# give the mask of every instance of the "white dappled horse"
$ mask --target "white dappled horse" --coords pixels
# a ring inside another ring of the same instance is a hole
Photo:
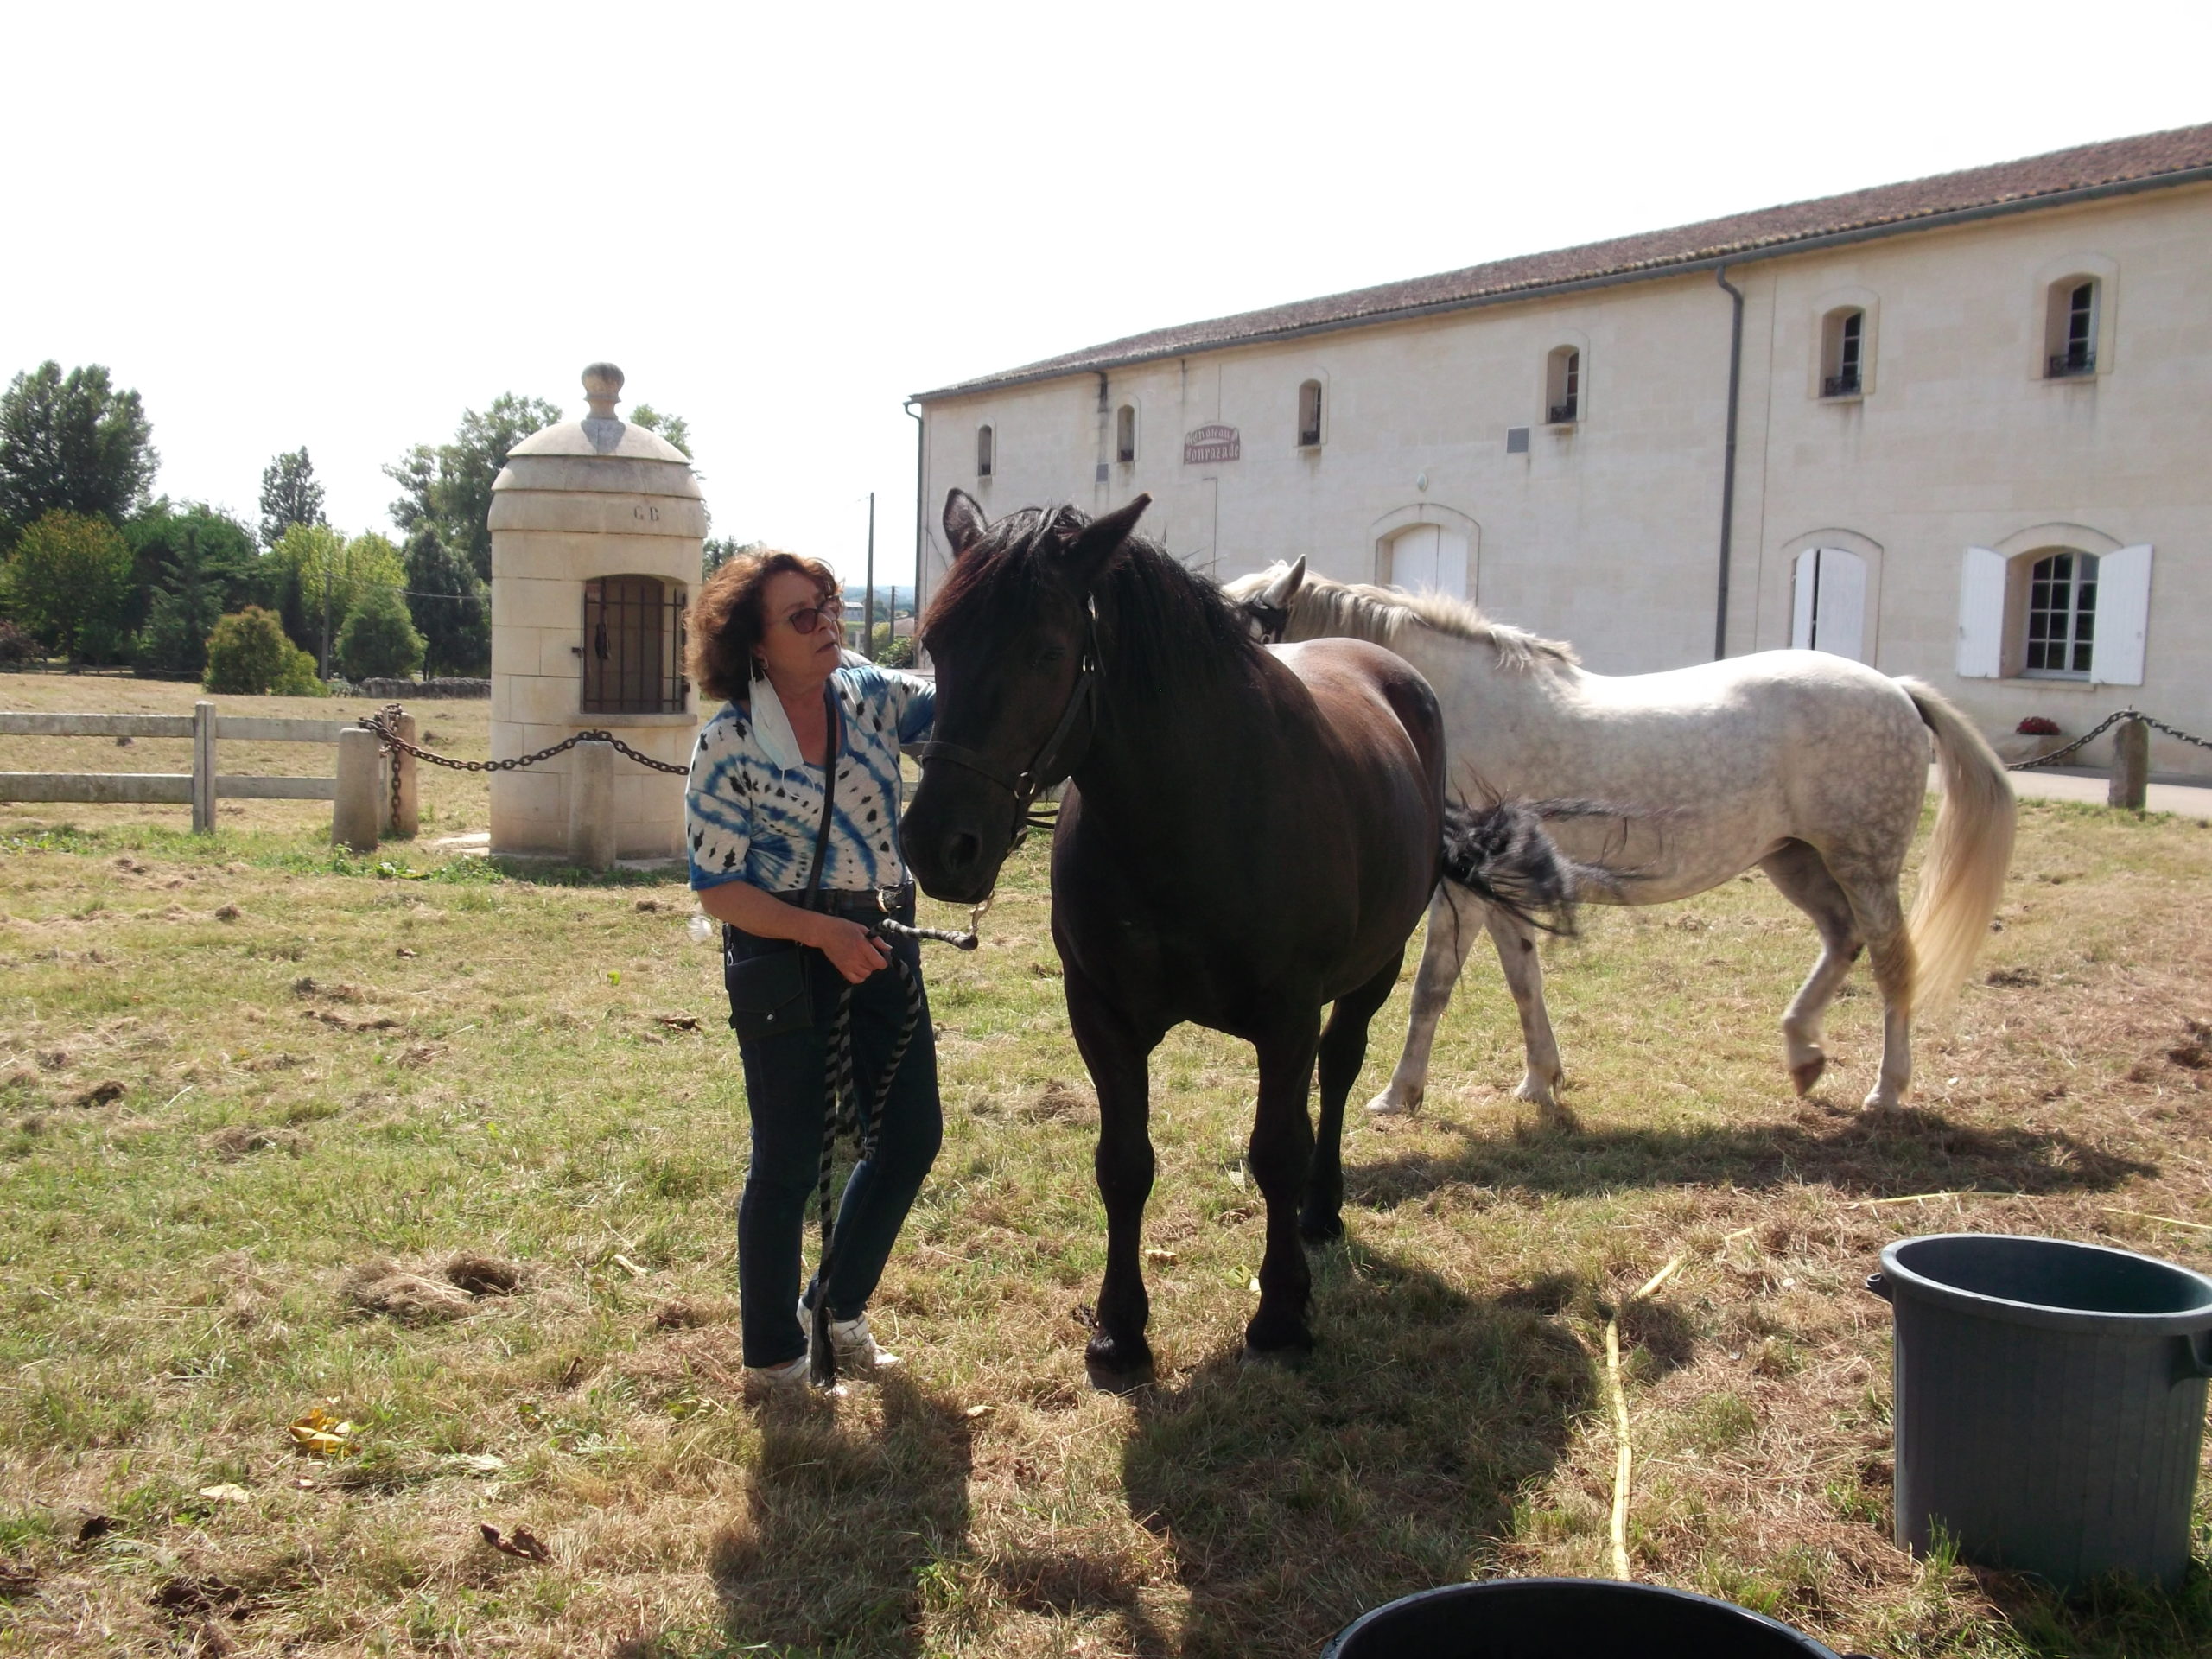
[[[1910,1023],[1955,994],[1989,927],[2006,880],[2016,809],[2008,777],[1986,741],[1933,688],[1818,651],[1771,651],[1667,671],[1614,677],[1583,670],[1571,648],[1490,620],[1464,601],[1306,576],[1302,561],[1230,582],[1230,597],[1287,629],[1287,640],[1345,634],[1391,648],[1426,676],[1442,704],[1453,786],[1473,795],[1602,804],[1618,813],[1553,826],[1562,847],[1627,875],[1615,893],[1589,895],[1605,903],[1654,904],[1692,897],[1756,865],[1815,924],[1824,948],[1782,1020],[1789,1070],[1800,1095],[1810,1091],[1827,1065],[1821,1041],[1824,1013],[1861,950],[1869,950],[1885,1012],[1882,1064],[1866,1106],[1894,1106],[1910,1079]],[[1479,922],[1491,933],[1519,1012],[1528,1063],[1519,1096],[1548,1106],[1564,1076],[1545,1006],[1535,936],[1525,925],[1446,885],[1433,900],[1404,1050],[1374,1112],[1409,1111],[1423,1098],[1434,1033]],[[1899,876],[1923,801],[1931,734],[1943,792],[1909,922],[1900,908]]]

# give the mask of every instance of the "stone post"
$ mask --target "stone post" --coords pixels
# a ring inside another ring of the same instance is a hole
[[[373,852],[377,845],[379,817],[379,786],[382,781],[377,734],[365,728],[347,727],[339,734],[332,833],[333,842],[359,853]]]
[[[2146,805],[2149,763],[2149,728],[2139,717],[2122,720],[2113,730],[2113,756],[2108,787],[2108,805],[2141,813]]]
[[[569,861],[580,868],[602,872],[613,869],[616,855],[616,830],[614,804],[614,751],[611,744],[596,739],[579,742],[570,752],[567,852]]]

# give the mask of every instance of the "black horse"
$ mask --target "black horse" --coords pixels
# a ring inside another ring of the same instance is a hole
[[[1443,735],[1436,698],[1418,672],[1382,648],[1343,639],[1263,648],[1218,592],[1133,531],[1148,497],[1094,521],[1073,507],[1021,510],[988,525],[976,501],[956,488],[944,514],[955,561],[922,631],[938,674],[935,730],[901,833],[906,861],[933,898],[972,905],[988,895],[1039,790],[1068,778],[1052,848],[1052,925],[1074,1037],[1096,1085],[1102,1115],[1095,1169],[1109,1222],[1109,1252],[1088,1361],[1109,1387],[1141,1381],[1151,1372],[1139,1229],[1155,1169],[1148,1131],[1147,1056],[1173,1026],[1189,1020],[1253,1042],[1261,1076],[1249,1164],[1268,1208],[1260,1305],[1245,1333],[1255,1356],[1307,1351],[1310,1273],[1300,1243],[1342,1233],[1340,1138],[1344,1101],[1363,1060],[1370,1020],[1395,983],[1405,944],[1442,874],[1517,909],[1567,907],[1573,874],[1525,809],[1503,807],[1477,817],[1446,801]],[[1318,1055],[1321,1103],[1318,1146],[1306,1104]]]

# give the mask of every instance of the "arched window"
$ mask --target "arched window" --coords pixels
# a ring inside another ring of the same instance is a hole
[[[682,585],[641,575],[592,579],[584,584],[582,706],[584,713],[677,713],[684,709],[690,687],[683,671],[685,652],[685,596]]]
[[[979,479],[992,477],[995,468],[995,433],[992,425],[986,423],[977,429],[976,473]]]
[[[1859,396],[1863,388],[1863,377],[1866,315],[1862,308],[1841,308],[1828,314],[1823,325],[1821,397],[1848,397]]]
[[[1323,401],[1321,383],[1317,379],[1305,381],[1299,389],[1297,445],[1300,448],[1318,448],[1323,442]]]
[[[1125,404],[1119,408],[1116,416],[1116,458],[1121,464],[1132,464],[1135,461],[1137,450],[1136,412],[1133,405]]]
[[[1571,346],[1561,346],[1550,352],[1547,370],[1547,420],[1548,424],[1560,425],[1573,424],[1578,421],[1581,404],[1581,368],[1580,350]]]
[[[2068,276],[2052,284],[2048,294],[2046,316],[2047,378],[2061,378],[2093,374],[2096,372],[2101,283],[2094,276]]]

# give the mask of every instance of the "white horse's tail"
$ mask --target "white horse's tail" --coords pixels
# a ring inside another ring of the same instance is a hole
[[[1931,838],[1924,858],[1907,931],[1916,959],[1914,1014],[1916,1018],[1948,1006],[1971,968],[2001,899],[2014,837],[2017,804],[2006,772],[1991,746],[1946,698],[1925,683],[1902,677],[1896,683],[1909,695],[1934,737],[1942,791]]]

